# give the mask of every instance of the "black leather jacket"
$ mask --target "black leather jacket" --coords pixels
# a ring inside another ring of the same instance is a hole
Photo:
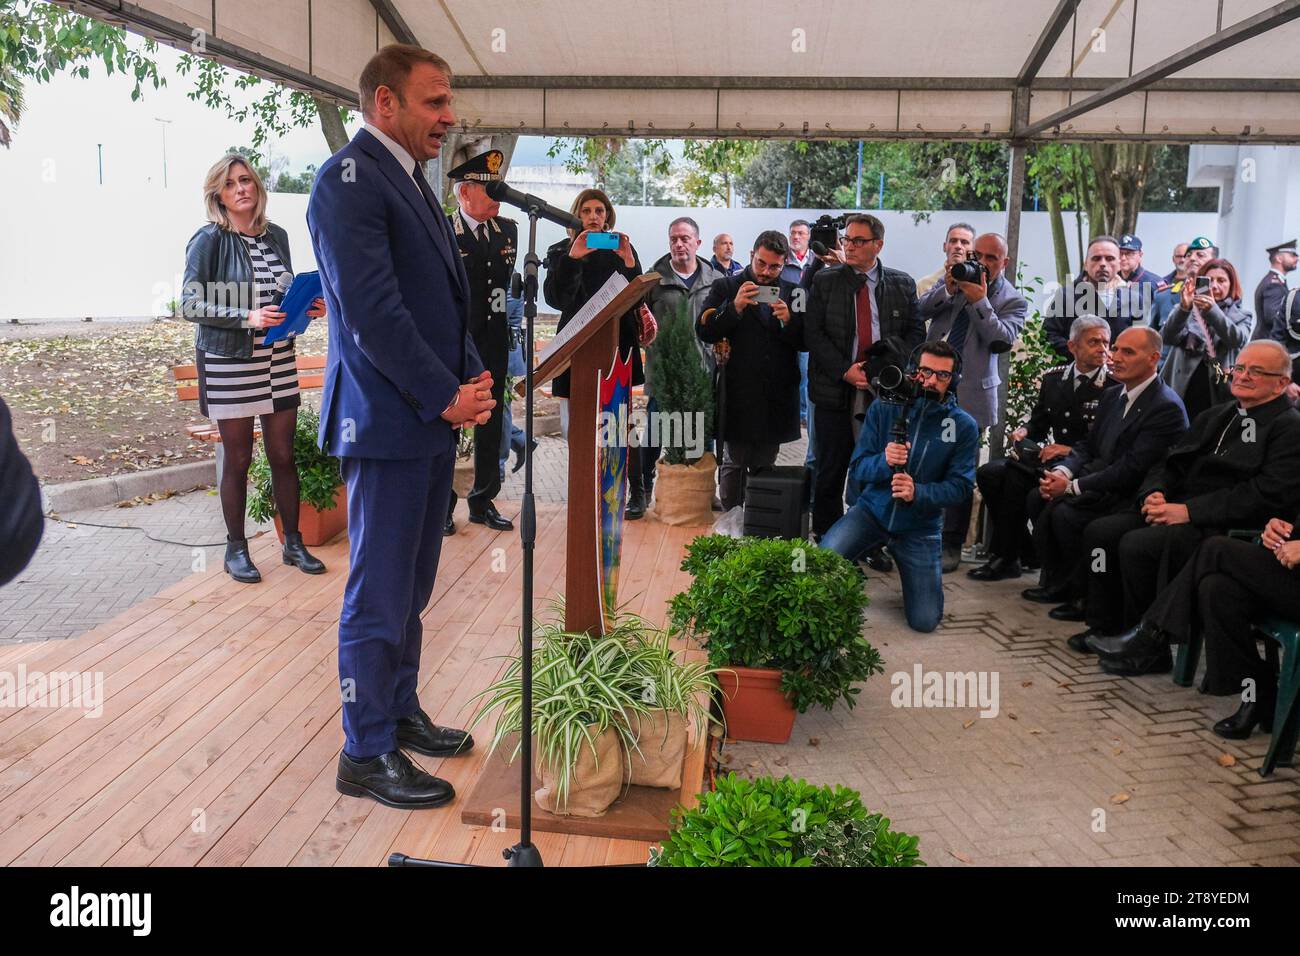
[[[249,358],[252,354],[256,330],[245,324],[255,299],[251,260],[240,234],[209,222],[194,234],[187,245],[181,303],[183,318],[196,323],[196,349],[226,357]],[[277,225],[268,222],[264,238],[288,270],[292,272],[287,232]]]

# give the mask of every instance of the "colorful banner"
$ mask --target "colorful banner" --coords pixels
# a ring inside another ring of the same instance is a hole
[[[611,372],[600,383],[598,413],[596,417],[597,441],[596,465],[597,469],[600,586],[602,619],[607,629],[611,626],[612,616],[617,607],[617,588],[627,484],[628,448],[626,431],[631,393],[631,362],[620,354],[615,357]]]

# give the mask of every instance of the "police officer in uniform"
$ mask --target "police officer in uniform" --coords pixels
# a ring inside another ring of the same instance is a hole
[[[1047,465],[1068,455],[1072,447],[1082,441],[1092,426],[1103,391],[1119,384],[1108,378],[1105,364],[1110,332],[1108,321],[1095,317],[1080,317],[1073,322],[1068,346],[1076,361],[1047,369],[1043,375],[1038,399],[1026,424],[1011,435],[1017,444],[1027,440],[1041,444],[1047,441],[1049,430],[1054,443],[1041,448],[1039,465]],[[1023,561],[1034,557],[1033,542],[1025,524],[1042,506],[1035,468],[1012,457],[988,462],[977,470],[976,478],[992,527],[990,562],[967,572],[972,579],[991,581],[1020,577]]]
[[[468,276],[471,293],[469,331],[485,367],[492,373],[494,407],[489,423],[474,427],[474,485],[468,497],[469,521],[500,531],[513,531],[514,524],[498,512],[493,502],[501,487],[499,456],[503,423],[504,395],[511,338],[507,314],[507,299],[517,253],[517,224],[512,220],[499,217],[500,205],[486,194],[485,183],[502,180],[503,152],[492,149],[457,166],[448,172],[460,208],[448,217]],[[453,513],[458,496],[452,493],[443,534],[454,535]]]
[[[1288,338],[1279,319],[1288,290],[1286,274],[1296,269],[1298,261],[1296,239],[1266,249],[1269,259],[1270,269],[1255,289],[1254,296],[1256,323],[1252,339],[1272,338],[1288,345]]]

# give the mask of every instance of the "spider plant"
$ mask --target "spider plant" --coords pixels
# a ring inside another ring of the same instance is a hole
[[[679,715],[694,728],[696,739],[700,738],[710,720],[716,721],[710,710],[709,703],[719,686],[715,676],[721,669],[710,667],[706,660],[682,661],[668,631],[651,627],[634,615],[617,614],[610,635],[622,637],[633,663],[641,701],[652,709],[662,709]]]

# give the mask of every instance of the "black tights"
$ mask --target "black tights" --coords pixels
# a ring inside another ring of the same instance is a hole
[[[224,456],[220,485],[220,498],[229,540],[242,540],[246,536],[244,530],[248,477],[252,457],[254,440],[253,417],[218,420]],[[273,492],[282,527],[287,534],[298,532],[299,504],[299,483],[293,449],[297,412],[296,408],[260,416],[264,444],[272,475]]]

